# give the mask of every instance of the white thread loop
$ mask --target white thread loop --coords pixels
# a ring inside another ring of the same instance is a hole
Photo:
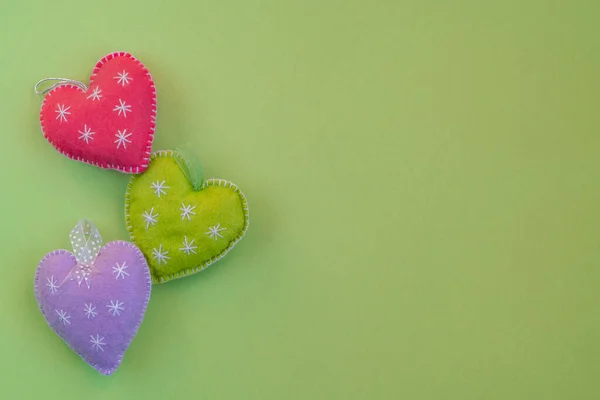
[[[39,95],[43,95],[47,93],[55,88],[59,86],[66,85],[73,85],[78,87],[84,91],[87,91],[87,87],[84,83],[74,80],[66,78],[55,78],[51,77],[49,78],[45,78],[37,82],[34,87],[34,92]],[[56,82],[46,89],[40,90],[40,86],[41,86],[47,82]]]
[[[98,230],[92,222],[88,220],[80,220],[78,223],[70,233],[70,237],[73,249],[73,253],[80,264],[88,265],[93,262],[100,251],[102,244],[102,238]]]

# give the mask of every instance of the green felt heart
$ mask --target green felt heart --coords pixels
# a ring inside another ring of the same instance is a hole
[[[248,205],[245,197],[234,183],[219,179],[209,179],[196,191],[180,167],[182,156],[176,151],[160,151],[153,153],[146,173],[132,177],[129,183],[125,203],[126,223],[131,238],[141,250],[148,260],[154,283],[160,283],[201,271],[227,254],[244,235],[248,227],[249,219]]]

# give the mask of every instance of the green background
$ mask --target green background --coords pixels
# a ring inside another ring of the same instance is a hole
[[[2,155],[0,163],[2,279],[0,294],[0,397],[8,399],[186,399],[600,399],[599,245],[600,223],[600,97],[600,4],[596,1],[505,0],[499,1],[358,0],[2,1],[0,7],[0,72]],[[158,126],[154,149],[169,149],[188,142],[197,147],[208,177],[226,178],[238,184],[249,198],[251,223],[247,236],[222,262],[201,274],[155,287],[145,320],[120,369],[111,378],[97,374],[65,346],[45,324],[34,299],[32,285],[35,268],[47,251],[68,246],[68,231],[83,216],[95,220],[106,240],[127,239],[122,210],[127,176],[71,161],[59,155],[41,136],[38,119],[41,98],[32,92],[33,83],[46,76],[61,76],[86,81],[96,60],[115,50],[129,50],[149,67],[158,88]]]

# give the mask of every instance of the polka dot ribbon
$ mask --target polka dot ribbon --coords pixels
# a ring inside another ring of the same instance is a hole
[[[88,264],[92,263],[100,251],[102,244],[102,238],[98,230],[92,222],[88,220],[80,220],[78,223],[70,233],[70,238],[73,249],[73,253],[80,264]]]

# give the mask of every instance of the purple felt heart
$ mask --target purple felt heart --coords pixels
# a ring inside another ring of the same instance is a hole
[[[103,374],[110,375],[118,368],[124,354],[134,337],[142,321],[151,294],[151,280],[148,266],[140,250],[133,244],[121,241],[114,241],[99,249],[99,243],[92,243],[97,251],[97,256],[86,259],[78,256],[80,263],[73,253],[65,250],[57,250],[45,256],[39,264],[35,277],[34,288],[37,301],[41,311],[50,327],[80,356],[95,369]]]

